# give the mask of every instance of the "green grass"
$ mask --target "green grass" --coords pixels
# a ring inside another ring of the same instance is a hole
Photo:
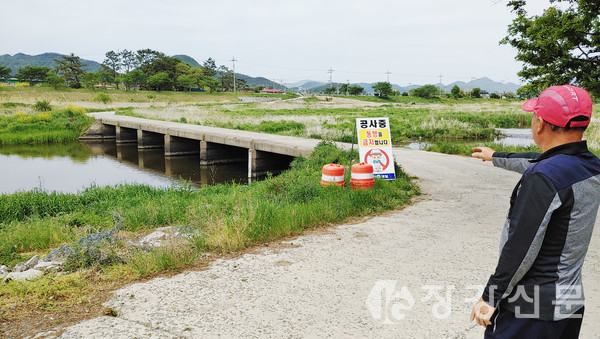
[[[515,111],[493,111],[465,112],[460,110],[442,111],[428,107],[381,107],[366,110],[359,108],[313,109],[308,108],[267,110],[250,108],[241,110],[221,110],[218,115],[229,117],[229,119],[219,119],[209,118],[205,120],[196,122],[205,125],[227,128],[254,131],[266,131],[265,126],[284,125],[280,131],[274,128],[272,133],[281,133],[291,135],[346,142],[355,142],[354,137],[355,119],[362,117],[389,117],[392,139],[393,143],[424,138],[429,139],[456,140],[492,140],[498,133],[495,128],[526,128],[530,126],[531,118],[530,113]],[[236,123],[236,120],[247,120],[249,116],[257,118],[255,123]],[[314,126],[314,117],[322,121],[320,125]],[[302,122],[305,116],[313,126]],[[294,118],[298,125],[288,127]],[[275,117],[281,117],[280,122],[276,121]]]
[[[217,92],[210,93],[206,92],[187,92],[165,91],[137,91],[93,89],[74,89],[66,88],[55,90],[49,87],[38,87],[20,88],[0,87],[0,102],[8,102],[34,104],[37,100],[43,100],[66,103],[79,101],[92,102],[101,93],[109,97],[112,101],[137,103],[146,102],[177,103],[187,102],[188,103],[209,102],[213,103],[224,102],[237,102],[239,96],[263,97],[274,97],[284,99],[288,99],[297,97],[297,95],[290,93],[276,94]]]
[[[349,188],[323,187],[319,184],[322,166],[327,163],[336,162],[348,163],[350,157],[357,158],[356,151],[352,155],[329,144],[323,144],[316,149],[309,159],[297,158],[292,164],[292,168],[279,176],[246,185],[231,184],[210,186],[195,190],[188,187],[161,189],[138,185],[126,185],[114,187],[91,187],[77,194],[51,193],[37,190],[0,196],[0,263],[13,263],[24,259],[27,253],[44,253],[53,248],[92,232],[112,227],[114,220],[109,211],[118,211],[124,218],[122,230],[134,232],[170,225],[185,225],[195,234],[193,246],[197,251],[210,251],[229,252],[289,235],[302,233],[303,230],[396,208],[408,202],[411,196],[417,193],[417,188],[411,184],[408,177],[398,168],[396,181],[377,180],[374,189],[365,191],[353,191]]]
[[[42,112],[33,114],[29,114],[22,112],[18,112],[10,116],[0,116],[0,145],[28,144],[57,143],[76,140],[95,119],[85,116],[86,110],[82,108],[74,106],[69,106],[63,109],[47,112]]]
[[[476,142],[458,143],[438,141],[427,147],[426,150],[441,153],[461,155],[470,156],[472,153],[472,148],[479,146],[487,146],[499,152],[536,152],[541,153],[541,150],[535,145],[526,147],[522,146],[507,146],[491,142]]]

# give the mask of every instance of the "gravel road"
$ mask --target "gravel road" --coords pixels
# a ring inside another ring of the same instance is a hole
[[[115,292],[115,297],[105,305],[118,311],[119,317],[100,317],[85,321],[69,328],[63,333],[62,338],[91,338],[254,337],[415,338],[481,338],[484,330],[468,320],[472,304],[496,266],[500,233],[513,186],[518,180],[519,174],[505,171],[471,158],[395,148],[395,158],[410,175],[418,176],[423,193],[411,206],[352,224],[347,224],[304,236],[233,259],[215,261],[208,270],[183,273],[170,278],[159,278],[143,283],[133,284]],[[600,333],[600,231],[596,229],[583,271],[587,302],[581,338],[593,338]]]

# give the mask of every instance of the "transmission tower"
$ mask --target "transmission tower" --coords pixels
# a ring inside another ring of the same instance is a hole
[[[330,88],[333,87],[332,80],[332,75],[334,71],[330,65],[330,69],[326,71],[329,73],[329,82]]]
[[[389,84],[390,80],[390,74],[392,74],[388,69],[386,73],[385,73],[387,76],[387,81]]]

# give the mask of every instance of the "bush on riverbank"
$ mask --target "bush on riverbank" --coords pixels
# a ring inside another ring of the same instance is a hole
[[[30,114],[20,111],[10,116],[0,116],[0,145],[22,144],[53,143],[71,141],[76,140],[94,120],[94,119],[85,115],[87,111],[80,107],[70,105],[65,108],[58,110]]]

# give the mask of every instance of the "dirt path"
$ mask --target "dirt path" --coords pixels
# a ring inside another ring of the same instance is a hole
[[[122,337],[328,337],[482,338],[483,330],[467,320],[473,300],[484,284],[495,267],[499,237],[511,190],[519,175],[470,158],[397,148],[394,156],[409,174],[418,176],[424,194],[411,206],[357,223],[332,228],[329,233],[304,236],[276,248],[266,248],[236,259],[216,261],[207,271],[187,272],[168,279],[160,278],[122,288],[106,305],[119,311],[119,317],[98,317],[71,327],[63,334],[63,338]],[[581,338],[592,338],[600,333],[600,302],[600,234],[596,229],[584,268],[587,304]]]

